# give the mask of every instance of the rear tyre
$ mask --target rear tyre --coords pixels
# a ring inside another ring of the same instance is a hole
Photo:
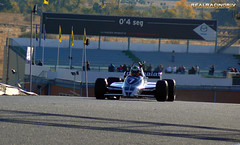
[[[157,101],[159,101],[163,102],[167,100],[168,100],[168,82],[164,80],[160,80],[158,81],[157,82],[155,92],[155,97]]]
[[[166,79],[166,80],[168,84],[168,97],[167,101],[169,101],[173,102],[176,98],[176,81],[172,79]]]
[[[96,99],[105,99],[105,95],[103,95],[107,93],[107,86],[108,84],[106,79],[102,78],[98,78],[95,82],[95,85],[94,90]]]

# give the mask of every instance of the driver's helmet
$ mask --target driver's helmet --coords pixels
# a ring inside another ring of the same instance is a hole
[[[139,76],[140,74],[140,68],[137,66],[132,66],[130,72],[131,76]]]

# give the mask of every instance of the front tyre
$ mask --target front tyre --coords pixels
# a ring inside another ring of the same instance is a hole
[[[168,97],[167,101],[173,102],[176,98],[176,81],[172,79],[166,79],[166,80],[168,84]]]
[[[155,91],[155,97],[157,101],[159,101],[163,102],[167,100],[168,100],[168,82],[164,80],[159,80],[158,82],[157,80]]]
[[[108,84],[106,79],[102,78],[98,78],[95,82],[94,92],[95,94],[96,99],[105,99],[105,95],[103,95],[107,93],[107,88]]]

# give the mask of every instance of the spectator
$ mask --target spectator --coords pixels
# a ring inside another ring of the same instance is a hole
[[[231,68],[230,72],[235,72],[235,69],[233,68]]]
[[[196,73],[199,74],[200,74],[200,69],[198,65],[196,65]]]
[[[216,66],[212,65],[209,70],[209,75],[214,75],[215,67]]]
[[[123,66],[123,72],[127,71],[127,67],[125,63]]]
[[[129,64],[127,67],[127,71],[130,71],[131,67]]]
[[[234,68],[235,72],[239,72],[237,68]]]
[[[115,66],[111,63],[108,68],[109,73],[110,72],[114,72],[115,70]]]
[[[39,60],[37,65],[42,66],[42,62]]]
[[[172,73],[172,69],[171,66],[168,66],[166,70],[166,73]]]
[[[118,72],[123,72],[123,65],[120,65],[117,69]]]
[[[177,70],[177,73],[180,74],[182,70],[180,66],[179,66]]]
[[[163,72],[164,70],[164,68],[162,64],[161,64],[157,67],[156,67],[154,71],[157,72]]]
[[[90,69],[90,62],[89,61],[86,62],[87,64],[86,63],[87,67],[87,71],[91,70]]]
[[[147,71],[150,71],[151,73],[152,69],[152,64],[149,64],[148,68],[147,66]]]
[[[177,73],[177,68],[175,64],[172,69],[173,73]]]
[[[160,64],[159,68],[161,73],[162,72],[164,71],[164,68],[162,64]]]
[[[182,66],[182,74],[185,74],[186,70],[186,68],[183,64]]]
[[[236,68],[231,68],[230,72],[238,72],[238,69]]]
[[[182,66],[178,68],[177,73],[180,74],[185,74],[186,69],[184,65],[182,65]]]
[[[147,71],[147,68],[145,60],[144,62],[143,60],[142,65],[143,71]]]
[[[191,66],[193,67],[189,70],[189,74],[196,74],[196,70],[195,66]]]
[[[222,72],[223,76],[226,77],[227,77],[227,71],[225,70],[223,71]]]
[[[87,67],[87,71],[91,70],[90,69],[90,62],[88,60],[86,63]],[[83,71],[85,71],[85,64],[83,67]],[[73,68],[72,66],[71,68]]]
[[[154,70],[154,72],[160,72],[160,66],[157,66]]]

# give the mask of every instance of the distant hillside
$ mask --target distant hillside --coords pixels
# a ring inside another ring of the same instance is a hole
[[[3,72],[3,66],[4,52],[4,48],[6,45],[7,37],[18,37],[24,33],[29,32],[30,32],[30,21],[28,21],[28,17],[30,17],[30,15],[19,14],[11,13],[0,13],[0,78],[2,78]],[[34,24],[40,24],[40,18],[38,17],[37,16],[34,20]]]

